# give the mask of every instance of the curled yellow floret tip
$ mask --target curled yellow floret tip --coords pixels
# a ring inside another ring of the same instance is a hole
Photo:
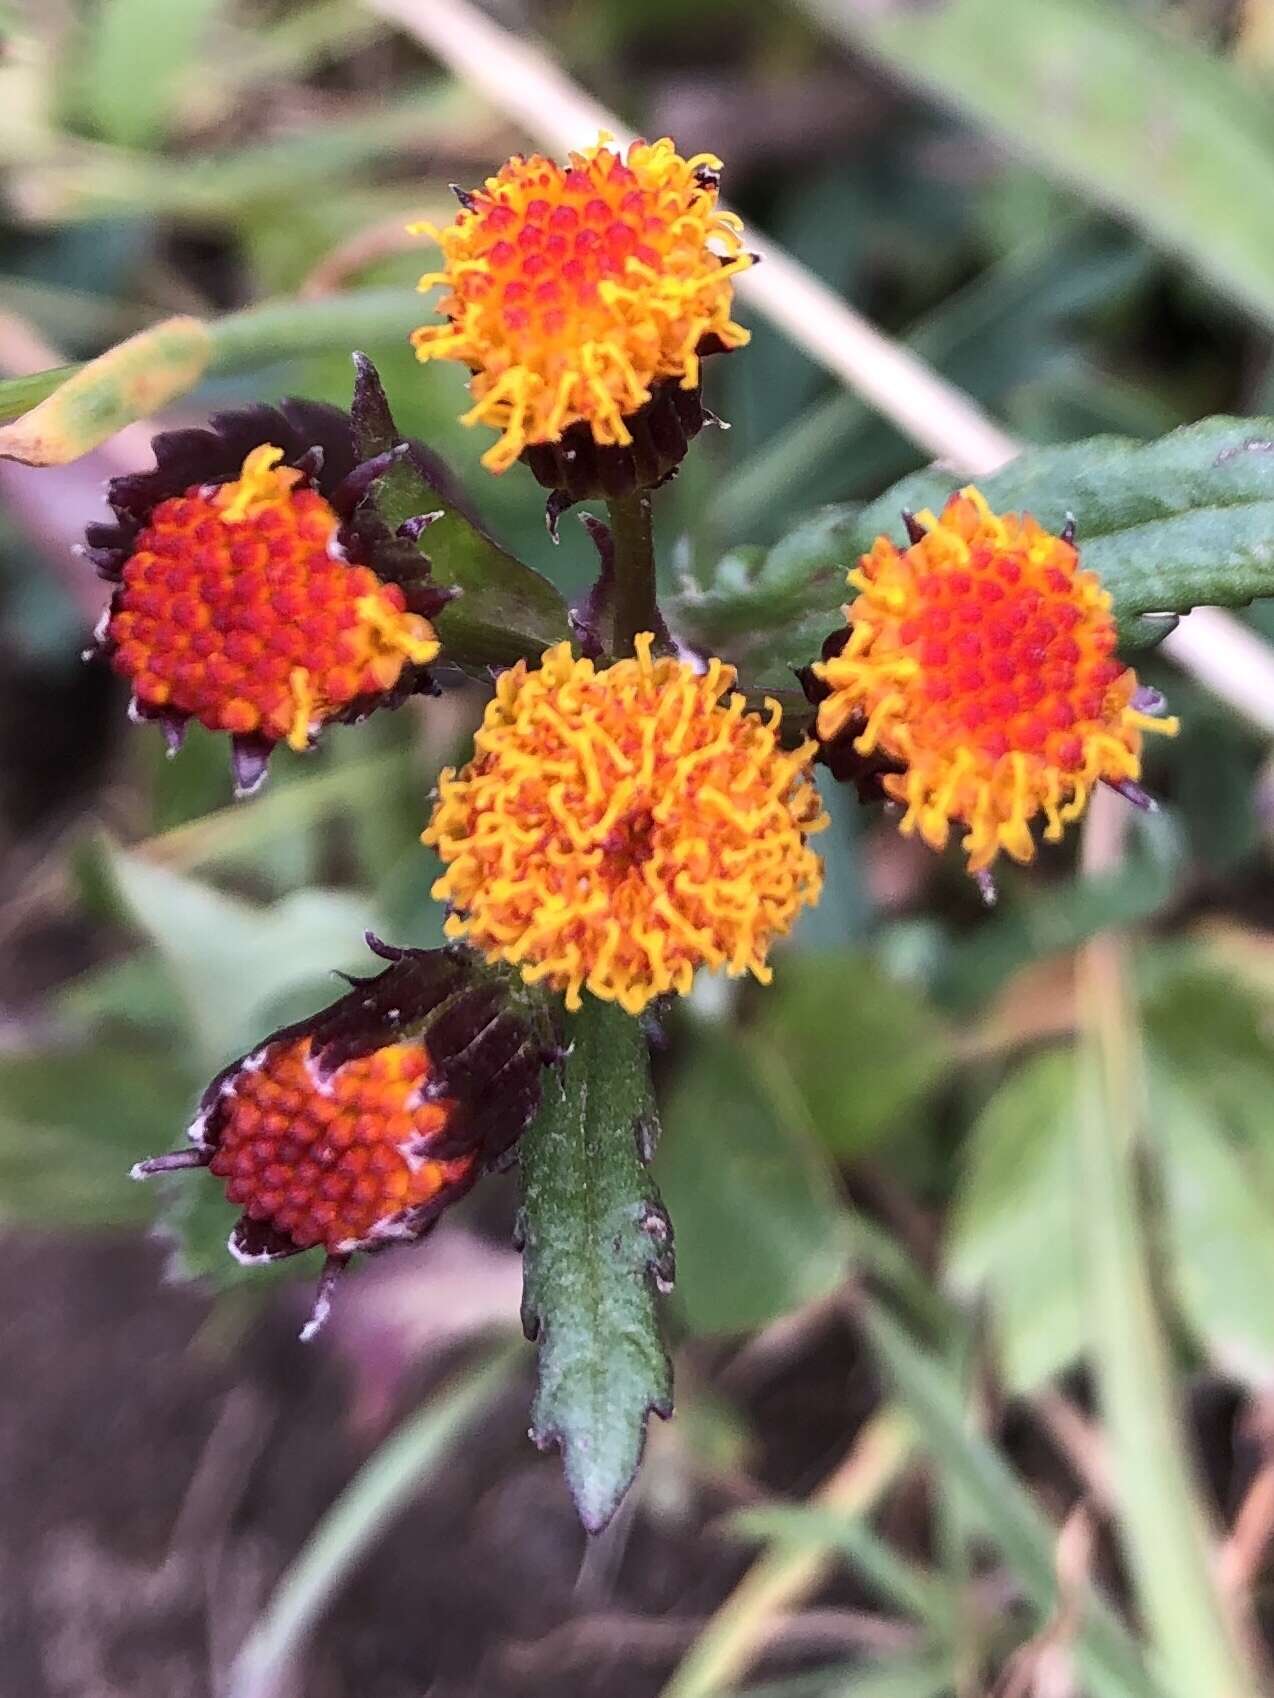
[[[735,670],[714,658],[701,674],[680,659],[654,656],[648,632],[636,638],[636,656],[599,669],[562,643],[546,652],[535,670],[521,662],[500,677],[467,767],[442,773],[435,812],[423,840],[436,848],[446,867],[431,894],[451,907],[446,934],[466,938],[489,959],[515,964],[525,979],[565,992],[567,1009],[579,1010],[584,989],[635,1014],[664,992],[687,993],[699,966],[769,982],[768,950],[821,891],[821,862],[806,840],[827,823],[807,771],[816,745],[784,750],[779,744],[780,708],[770,701],[763,716],[732,691]]]
[[[598,445],[626,445],[632,440],[626,420],[650,400],[655,384],[673,378],[688,390],[698,387],[700,354],[745,345],[749,333],[731,319],[732,276],[753,262],[741,246],[738,221],[716,205],[720,160],[706,153],[683,159],[670,139],[634,142],[622,156],[601,138],[596,146],[572,154],[566,168],[543,156],[513,157],[475,192],[463,194],[461,212],[449,227],[417,226],[439,243],[443,267],[421,279],[421,290],[446,286],[437,307],[447,322],[423,326],[411,337],[419,359],[451,358],[470,366],[473,405],[464,422],[489,424],[501,434],[482,462],[495,473],[508,469],[528,446],[557,441],[572,424],[586,423]]]
[[[859,755],[881,760],[885,793],[905,806],[900,829],[942,850],[954,825],[960,827],[970,872],[984,875],[1001,851],[1024,863],[1036,853],[1031,824],[1042,814],[1046,841],[1054,841],[1083,813],[1095,785],[1102,781],[1149,805],[1139,786],[1143,733],[1175,734],[1178,721],[1154,717],[1157,699],[1116,656],[1117,633],[1110,596],[1093,572],[1081,569],[1071,526],[1054,536],[1028,515],[995,515],[978,489],[969,486],[951,496],[939,517],[928,511],[907,518],[911,544],[902,550],[882,535],[848,578],[856,597],[847,608],[843,646],[812,668],[822,694],[816,728],[824,745],[848,737]]]

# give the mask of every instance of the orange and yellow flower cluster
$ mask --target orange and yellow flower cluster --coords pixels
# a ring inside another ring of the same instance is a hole
[[[567,163],[517,156],[462,201],[453,225],[430,231],[442,253],[440,321],[413,333],[419,359],[452,358],[470,367],[473,405],[466,418],[500,433],[482,461],[499,473],[521,458],[551,491],[549,513],[600,491],[616,499],[614,535],[593,520],[604,569],[574,628],[593,658],[507,632],[518,663],[497,677],[467,764],[443,771],[424,839],[443,863],[431,895],[448,906],[443,951],[377,949],[391,964],[315,1017],[276,1033],[212,1081],[185,1149],[138,1164],[138,1176],[208,1165],[243,1211],[229,1244],[240,1260],[269,1260],[322,1246],[329,1280],[353,1253],[420,1236],[482,1173],[500,1165],[538,1107],[542,1067],[561,1058],[552,993],[575,1013],[590,995],[639,1016],[660,996],[688,994],[700,969],[770,982],[770,952],[822,893],[822,864],[810,841],[827,824],[810,771],[820,753],[838,777],[849,745],[901,810],[901,829],[940,851],[958,829],[969,868],[985,884],[1000,853],[1024,863],[1077,819],[1102,781],[1138,799],[1144,734],[1172,732],[1119,657],[1111,597],[1080,563],[1070,529],[1052,535],[1030,516],[997,515],[972,486],[907,521],[908,545],[880,536],[851,572],[846,624],[802,678],[817,707],[816,738],[785,746],[780,705],[751,709],[729,664],[679,651],[655,607],[647,490],[667,478],[702,422],[700,360],[748,340],[732,317],[733,277],[750,263],[735,219],[717,206],[718,159],[680,156],[668,139],[613,152],[605,138]],[[116,524],[92,529],[89,552],[116,589],[99,637],[115,668],[132,682],[136,715],[160,720],[174,740],[189,717],[230,735],[241,794],[253,786],[276,742],[304,749],[323,725],[432,687],[423,670],[441,651],[432,621],[454,590],[432,583],[417,540],[465,504],[435,491],[426,448],[398,440],[376,373],[362,360],[352,417],[297,402],[221,416],[212,429],[158,437],[155,469],[111,484]],[[432,505],[391,528],[376,492],[402,461],[418,470]],[[482,571],[463,578],[482,622]],[[604,609],[615,613],[613,643],[600,632]]]

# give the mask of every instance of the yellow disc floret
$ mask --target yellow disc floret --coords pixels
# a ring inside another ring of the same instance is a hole
[[[438,304],[448,323],[419,328],[412,337],[419,359],[453,358],[471,367],[474,405],[464,422],[490,424],[502,434],[482,460],[494,472],[506,470],[528,445],[557,441],[568,427],[583,420],[601,445],[626,445],[631,439],[625,419],[649,401],[654,383],[675,378],[687,389],[698,387],[700,344],[729,349],[746,343],[749,334],[731,319],[732,275],[752,262],[741,249],[738,221],[717,207],[718,159],[705,153],[684,160],[669,139],[631,144],[625,157],[603,145],[572,154],[567,169],[542,156],[512,158],[479,190],[464,196],[464,208],[450,227],[417,226],[439,243],[444,269],[421,278],[422,291],[444,283],[448,291]]]
[[[806,839],[826,823],[807,771],[814,743],[786,752],[778,745],[779,706],[768,701],[766,717],[747,711],[732,668],[713,658],[702,675],[676,658],[651,658],[652,636],[637,637],[637,654],[599,671],[563,643],[547,651],[536,671],[522,662],[502,675],[475,741],[476,756],[461,772],[443,772],[436,809],[423,841],[436,847],[447,869],[431,893],[451,906],[447,935],[466,938],[489,958],[516,964],[525,979],[565,991],[567,1009],[579,1009],[583,988],[636,1014],[660,993],[687,993],[698,966],[769,980],[768,948],[821,893],[821,864]]]
[[[859,595],[845,610],[850,632],[843,650],[812,669],[828,693],[818,709],[818,735],[825,743],[854,732],[854,748],[862,755],[882,754],[903,768],[882,778],[886,793],[906,806],[900,829],[941,850],[954,822],[962,826],[970,872],[983,873],[1001,850],[1023,863],[1035,855],[1030,822],[1043,813],[1046,840],[1055,841],[1083,811],[1095,784],[1135,785],[1140,776],[1142,732],[1176,733],[1177,721],[1152,718],[1135,707],[1136,675],[1115,657],[1117,635],[1110,596],[1092,572],[1082,570],[1070,539],[1048,533],[1030,516],[995,516],[978,490],[969,487],[950,497],[940,518],[922,511],[912,523],[918,539],[902,551],[882,535],[848,579]]]

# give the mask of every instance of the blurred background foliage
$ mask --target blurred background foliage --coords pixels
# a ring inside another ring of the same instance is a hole
[[[702,1615],[725,1601],[749,1545],[764,1552],[719,1616],[656,1650],[509,1674],[492,1649],[508,1629],[494,1607],[467,1674],[487,1691],[741,1692],[769,1637],[777,1650],[753,1696],[1208,1692],[1199,1670],[1177,1668],[1138,1573],[1152,1649],[1095,1604],[1065,1613],[1093,1575],[1119,1604],[1129,1588],[1091,1394],[1096,1312],[1115,1302],[1085,1232],[1108,1204],[1082,1178],[1086,1059],[1074,954],[1107,927],[1130,927],[1127,1016],[1148,1103],[1137,1152],[1148,1276],[1175,1370],[1189,1387],[1190,1436],[1228,1530],[1225,1606],[1244,1624],[1257,1691],[1270,1571],[1233,1544],[1251,1481],[1265,1480],[1274,1361],[1274,953],[1269,875],[1274,795],[1267,737],[1162,659],[1143,664],[1183,720],[1182,736],[1152,751],[1160,814],[1136,823],[1123,863],[1085,876],[1070,844],[1006,875],[990,914],[956,864],[903,842],[890,821],[829,786],[828,895],[781,959],[770,992],[707,987],[663,1026],[656,1068],[665,1130],[655,1172],[677,1232],[678,1417],[657,1435],[634,1504],[695,1575]],[[646,132],[724,154],[731,201],[890,334],[906,341],[1030,445],[1108,433],[1144,440],[1211,413],[1274,414],[1274,14],[1267,0],[943,0],[938,5],[561,0],[499,9],[511,29],[538,32],[576,79]],[[127,1182],[132,1160],[177,1142],[202,1082],[266,1030],[331,998],[331,970],[365,965],[365,927],[406,945],[441,941],[420,832],[436,771],[464,748],[482,701],[474,687],[331,736],[311,759],[279,758],[262,799],[233,808],[223,747],[196,728],[177,761],[126,723],[117,682],[77,661],[100,594],[69,548],[135,445],[119,441],[61,472],[0,468],[0,962],[0,1212],[15,1243],[36,1230],[56,1257],[79,1231],[131,1246],[156,1218],[156,1198]],[[415,363],[405,342],[428,245],[401,234],[409,219],[449,216],[448,182],[474,183],[525,139],[398,30],[353,0],[22,0],[0,8],[0,366],[5,377],[88,356],[159,317],[283,303],[277,340],[206,382],[171,418],[291,392],[347,403],[349,339],[315,347],[305,314],[336,293],[371,290],[361,345],[378,361],[401,425],[450,459],[500,540],[574,594],[586,580],[591,548],[571,516],[554,550],[530,474],[480,472],[481,434],[459,427],[463,373]],[[688,619],[814,532],[823,559],[852,534],[855,513],[923,456],[767,323],[752,320],[752,348],[708,369],[709,402],[732,427],[703,437],[657,511],[665,588]],[[229,1295],[207,1324],[239,1340],[278,1288],[223,1256],[230,1214],[209,1185],[185,1184],[160,1209],[178,1262]],[[326,1693],[432,1692],[432,1663],[379,1677],[375,1651],[355,1675],[337,1654]],[[626,1535],[610,1546],[601,1598],[635,1619],[677,1610],[625,1572]],[[821,1586],[862,1632],[783,1633]],[[1079,1564],[1056,1530],[1077,1506],[1106,1531]],[[467,1231],[507,1243],[511,1196],[473,1208]],[[725,1538],[695,1547],[705,1522],[742,1505]],[[400,1350],[418,1366],[440,1347],[408,1330]],[[876,1415],[874,1352],[898,1390]],[[545,1619],[586,1609],[545,1589]],[[565,1498],[552,1498],[561,1539],[575,1551]],[[372,1614],[384,1661],[399,1624]],[[1274,640],[1270,603],[1241,616]],[[431,1304],[427,1246],[414,1300]],[[1223,1429],[1194,1421],[1228,1397]],[[417,1474],[439,1455],[433,1426]],[[152,1668],[134,1690],[168,1690]]]

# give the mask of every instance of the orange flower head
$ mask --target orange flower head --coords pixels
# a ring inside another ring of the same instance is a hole
[[[404,1214],[469,1187],[476,1157],[470,1152],[443,1161],[430,1155],[447,1128],[456,1103],[428,1095],[432,1063],[421,1043],[398,1043],[350,1059],[324,1078],[313,1065],[309,1038],[271,1044],[231,1081],[222,1101],[218,1143],[209,1167],[225,1183],[227,1199],[243,1208],[249,1219],[276,1229],[301,1250],[318,1245],[337,1255],[394,1236]]]
[[[951,496],[939,518],[926,510],[907,522],[914,541],[902,551],[882,535],[848,578],[858,595],[846,609],[848,641],[812,669],[822,691],[816,729],[825,745],[846,733],[862,756],[882,756],[896,768],[881,779],[886,794],[906,806],[900,829],[941,850],[954,822],[962,827],[970,872],[983,875],[1001,850],[1023,863],[1035,855],[1030,822],[1043,813],[1045,840],[1056,841],[1081,813],[1099,780],[1136,791],[1143,732],[1176,733],[1177,721],[1153,718],[1135,705],[1137,677],[1118,660],[1111,598],[1093,573],[1081,569],[1070,537],[1048,534],[1030,515],[994,515],[979,491],[970,486]]]
[[[439,243],[444,268],[421,279],[421,290],[447,286],[438,306],[448,322],[419,328],[412,337],[419,359],[453,358],[471,367],[474,404],[463,422],[490,424],[502,434],[482,461],[495,473],[509,468],[528,447],[558,441],[572,425],[583,425],[598,445],[629,445],[631,419],[666,381],[696,391],[701,353],[742,346],[749,337],[731,318],[732,276],[752,262],[740,248],[739,222],[716,206],[720,161],[708,153],[682,159],[670,139],[633,143],[622,157],[602,137],[597,145],[572,155],[566,169],[543,156],[513,157],[479,190],[461,195],[462,209],[451,227],[417,226]]]
[[[266,442],[248,453],[236,478],[218,485],[193,486],[155,506],[125,562],[106,628],[113,668],[130,680],[142,712],[164,710],[195,718],[210,729],[305,748],[320,724],[348,710],[359,698],[383,696],[396,686],[405,666],[427,664],[440,648],[429,621],[408,611],[402,587],[381,581],[370,567],[347,561],[337,539],[341,521],[325,497],[294,467],[283,465],[283,449]]]
[[[488,958],[516,965],[525,980],[566,992],[566,1008],[578,1011],[584,989],[637,1015],[660,993],[687,993],[699,966],[769,982],[768,948],[821,893],[821,864],[806,839],[826,824],[807,770],[815,744],[785,752],[778,743],[780,708],[770,701],[764,718],[731,691],[735,671],[714,658],[702,674],[677,658],[652,658],[650,633],[636,639],[637,655],[599,670],[563,643],[547,651],[536,671],[521,663],[502,675],[475,741],[475,757],[461,772],[443,771],[434,816],[424,835],[446,865],[431,894],[451,905],[447,935],[465,938]]]
[[[208,1168],[223,1182],[228,1199],[242,1211],[229,1236],[228,1249],[241,1264],[270,1263],[320,1246],[326,1257],[315,1308],[303,1337],[311,1337],[327,1313],[333,1282],[355,1251],[375,1252],[419,1238],[484,1174],[501,1166],[539,1106],[541,1068],[561,1054],[550,1019],[506,968],[494,973],[467,950],[396,950],[369,935],[368,944],[390,965],[373,977],[354,979],[351,991],[322,1011],[273,1034],[219,1073],[204,1092],[185,1148],[138,1162],[132,1173],[139,1180],[184,1169]]]

